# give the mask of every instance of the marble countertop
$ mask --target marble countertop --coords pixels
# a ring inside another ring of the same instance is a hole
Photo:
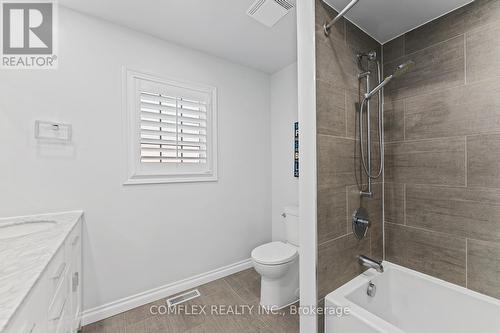
[[[73,211],[69,212],[5,218],[0,218],[0,227],[8,225],[40,220],[57,222],[53,227],[27,235],[3,239],[0,239],[0,333],[4,329],[42,274],[57,251],[63,244],[65,240],[82,215],[83,211]]]

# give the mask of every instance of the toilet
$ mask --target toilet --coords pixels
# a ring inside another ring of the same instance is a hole
[[[296,302],[299,298],[299,225],[298,206],[289,206],[284,208],[283,214],[286,231],[286,242],[277,241],[264,244],[256,248],[252,251],[251,256],[254,268],[261,276],[261,288],[260,305],[266,308],[273,309],[280,309]]]

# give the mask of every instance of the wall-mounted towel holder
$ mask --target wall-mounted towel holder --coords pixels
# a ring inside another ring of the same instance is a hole
[[[69,124],[58,123],[54,122],[36,120],[35,123],[35,138],[38,140],[50,141],[63,142],[70,142],[72,138],[72,126]]]

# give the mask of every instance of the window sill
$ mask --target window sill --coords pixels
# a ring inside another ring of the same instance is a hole
[[[178,183],[206,182],[217,182],[219,177],[212,175],[208,176],[204,175],[199,176],[171,177],[154,177],[134,178],[130,178],[125,181],[122,185],[138,185],[155,184]]]

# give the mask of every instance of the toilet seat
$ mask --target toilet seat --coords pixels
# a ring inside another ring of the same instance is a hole
[[[265,265],[278,265],[290,262],[294,260],[298,255],[298,248],[295,246],[288,243],[278,241],[261,245],[253,250],[251,254],[252,259],[256,262]]]

